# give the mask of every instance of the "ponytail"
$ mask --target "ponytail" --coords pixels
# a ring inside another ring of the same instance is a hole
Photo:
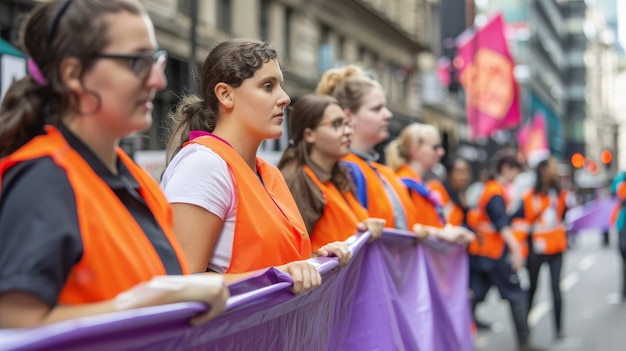
[[[201,131],[213,132],[215,128],[217,120],[217,116],[212,111],[207,108],[205,101],[196,96],[186,96],[181,101],[174,112],[169,114],[169,118],[171,123],[171,133],[166,148],[166,164],[168,164],[174,156],[178,153],[185,143],[189,141],[189,132],[198,130]]]
[[[55,124],[59,122],[60,117],[58,100],[50,97],[50,90],[37,84],[30,76],[24,78],[13,83],[8,90],[4,98],[0,107],[0,157],[4,157],[14,152],[33,138],[43,132],[45,124]]]
[[[385,158],[386,164],[390,167],[395,171],[407,162],[401,155],[400,152],[400,143],[398,139],[395,139],[388,143],[388,144],[385,148]]]

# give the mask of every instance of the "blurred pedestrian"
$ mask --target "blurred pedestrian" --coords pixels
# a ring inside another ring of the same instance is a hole
[[[164,71],[168,54],[158,48],[152,23],[143,7],[134,0],[67,0],[43,2],[34,8],[25,22],[21,35],[23,51],[28,55],[29,76],[13,83],[4,98],[0,113],[0,175],[2,182],[0,202],[0,328],[31,327],[74,318],[139,307],[187,301],[199,301],[211,306],[209,310],[194,319],[193,324],[205,321],[224,311],[228,291],[219,275],[182,276],[189,272],[186,260],[172,229],[171,209],[156,182],[119,148],[120,139],[129,134],[150,127],[154,95],[166,86]]]
[[[557,339],[562,338],[562,301],[560,285],[560,281],[563,258],[563,253],[567,248],[567,236],[563,222],[567,208],[567,192],[559,186],[558,162],[553,156],[546,160],[540,161],[536,167],[535,182],[534,188],[523,195],[519,217],[524,218],[530,226],[530,234],[528,242],[529,252],[527,263],[530,284],[529,289],[529,311],[531,307],[538,284],[538,278],[541,266],[546,262],[550,269],[550,277],[552,294],[555,329],[555,335]]]
[[[321,285],[321,276],[313,265],[305,261],[311,257],[311,245],[307,229],[284,179],[279,170],[255,155],[262,140],[279,138],[283,131],[284,109],[291,102],[283,87],[283,77],[276,50],[269,44],[254,40],[230,39],[219,44],[210,51],[201,68],[199,96],[186,96],[173,114],[174,128],[168,143],[168,162],[161,185],[174,210],[174,228],[188,258],[192,272],[210,271],[227,274],[226,280],[236,279],[253,271],[273,266],[290,275],[294,281],[294,292],[299,293]],[[341,264],[346,264],[352,255],[345,242],[327,244],[316,252],[321,256],[337,255]]]
[[[529,343],[529,333],[527,321],[528,304],[526,291],[522,289],[517,271],[524,265],[520,246],[511,229],[510,216],[505,212],[509,201],[506,189],[521,170],[521,166],[515,154],[502,150],[494,157],[492,173],[489,179],[485,183],[481,194],[478,200],[478,218],[476,226],[477,238],[469,245],[470,263],[470,288],[472,292],[472,309],[475,310],[477,304],[483,301],[491,286],[497,286],[501,296],[509,302],[516,332],[518,345],[521,350],[534,349]]]
[[[385,223],[383,219],[369,217],[368,211],[355,199],[353,186],[344,168],[339,162],[342,157],[348,154],[353,132],[353,125],[335,99],[329,95],[309,94],[299,98],[290,111],[288,127],[290,138],[289,144],[278,165],[285,178],[303,217],[311,238],[313,253],[330,242],[343,241],[360,230],[369,230],[372,238],[380,237]]]

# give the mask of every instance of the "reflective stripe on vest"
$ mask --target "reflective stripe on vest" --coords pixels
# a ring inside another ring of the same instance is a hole
[[[51,157],[54,162],[65,171],[74,193],[83,249],[82,258],[73,266],[57,301],[62,304],[81,304],[106,300],[113,298],[118,294],[142,282],[150,280],[153,276],[167,274],[158,254],[141,228],[119,198],[78,153],[67,144],[60,131],[51,126],[46,126],[46,135],[37,136],[18,150],[0,161],[0,177],[12,166],[18,163],[42,157]],[[185,258],[173,233],[171,208],[154,179],[133,162],[119,147],[116,154],[131,173],[140,186],[139,192],[165,234],[178,258],[183,274],[189,272]]]
[[[556,204],[552,204],[553,199],[547,194],[541,193],[536,195],[532,190],[524,195],[523,199],[525,212],[527,221],[533,222],[532,229],[532,234],[533,252],[540,254],[557,254],[566,250],[567,246],[567,240],[566,231],[561,219],[565,210],[566,204],[566,192],[562,190],[558,197]],[[545,222],[544,216],[547,215],[545,211],[551,208],[555,208],[554,219],[555,223],[551,225]]]
[[[405,164],[398,168],[396,174],[402,181],[409,190],[412,199],[416,209],[418,209],[417,214],[417,219],[418,223],[425,225],[442,228],[445,224],[445,219],[442,212],[440,203],[436,203],[432,197],[432,190],[423,183],[421,176],[407,165]]]
[[[208,147],[225,160],[234,177],[237,196],[237,213],[236,217],[231,262],[226,273],[239,273],[248,272],[272,266],[278,266],[294,261],[311,258],[311,246],[306,227],[291,193],[280,171],[260,158],[256,159],[259,175],[263,181],[262,184],[254,172],[238,153],[228,144],[212,136],[201,136],[189,142],[197,143]]]
[[[370,165],[355,154],[349,154],[341,160],[345,162],[350,162],[357,166],[365,181],[365,185],[367,201],[367,208],[370,217],[382,218],[386,220],[387,226],[393,226],[396,221],[392,204],[382,179],[383,178],[395,192],[402,204],[404,213],[408,223],[408,227],[409,231],[417,221],[415,207],[407,189],[392,169],[386,166],[373,162]]]
[[[444,185],[437,180],[432,180],[428,182],[429,188],[433,191],[439,194],[440,197],[443,204],[441,211],[446,223],[451,225],[460,226],[465,224],[465,215],[462,208],[452,200],[448,191]]]
[[[356,233],[358,223],[363,221],[369,217],[367,211],[360,205],[351,192],[347,192],[342,194],[330,180],[323,184],[308,166],[304,165],[303,168],[305,172],[314,182],[323,193],[325,200],[325,204],[322,216],[317,221],[313,230],[310,234],[311,240],[312,251],[316,252],[323,246],[329,243],[337,241],[343,241],[352,235]]]
[[[528,222],[525,218],[513,218],[511,222],[511,229],[515,238],[518,242],[521,250],[522,257],[527,257],[529,252],[528,241],[528,233],[530,229],[530,226]]]

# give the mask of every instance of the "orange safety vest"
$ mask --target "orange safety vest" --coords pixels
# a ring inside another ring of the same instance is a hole
[[[440,215],[437,211],[436,205],[424,196],[409,187],[408,187],[410,195],[416,209],[418,209],[416,215],[417,219],[417,223],[434,227],[443,228],[445,224],[440,217]],[[421,184],[423,185],[425,189],[430,190],[423,182],[422,177],[405,163],[397,169],[396,175],[401,178],[405,178]]]
[[[444,185],[440,181],[436,180],[432,180],[427,183],[431,190],[439,194],[439,196],[442,202],[442,210],[445,221],[449,224],[456,226],[460,226],[464,224],[465,216],[462,208],[451,199],[450,195]]]
[[[497,259],[502,256],[505,246],[504,240],[492,224],[486,211],[486,206],[493,197],[499,195],[503,197],[506,206],[508,200],[503,186],[495,180],[490,180],[485,183],[482,194],[479,198],[477,211],[476,228],[477,236],[469,245],[468,250],[471,255],[487,257],[493,259]]]
[[[324,183],[319,180],[308,166],[304,165],[303,168],[306,173],[320,189],[325,199],[325,203],[322,215],[316,223],[311,234],[311,244],[313,252],[317,252],[322,246],[332,242],[345,240],[356,232],[358,223],[363,221],[369,217],[367,210],[361,206],[352,193],[349,191],[342,194],[330,180]]]
[[[231,262],[226,273],[239,273],[248,272],[272,266],[278,266],[291,262],[311,258],[311,245],[304,221],[281,173],[277,168],[257,157],[257,170],[263,183],[259,181],[258,177],[238,153],[227,143],[213,136],[201,136],[189,142],[197,143],[208,147],[225,160],[234,177],[237,196],[237,212],[235,224]]]
[[[530,229],[530,226],[526,218],[514,217],[511,221],[511,229],[515,238],[518,242],[520,247],[522,257],[527,258],[529,253],[528,240],[528,233]]]
[[[388,226],[394,225],[395,221],[394,211],[392,203],[388,196],[387,191],[382,179],[383,179],[393,188],[402,204],[403,208],[408,224],[407,229],[411,230],[413,225],[417,223],[417,211],[406,187],[391,168],[376,162],[369,163],[352,153],[344,157],[343,160],[356,164],[366,179],[366,193],[368,201],[367,209],[370,216],[372,217],[385,219]]]
[[[557,204],[551,204],[552,200],[548,194],[542,193],[537,194],[532,191],[530,191],[523,196],[524,212],[526,220],[534,225],[532,231],[532,236],[533,252],[541,254],[557,254],[566,250],[567,246],[567,239],[565,227],[562,221],[563,215],[566,209],[566,201],[567,191],[561,191],[557,199]],[[546,211],[551,207],[555,207],[555,224],[550,225],[546,223]]]
[[[79,226],[83,248],[82,257],[71,270],[59,297],[59,304],[81,304],[108,300],[142,282],[150,280],[154,276],[167,274],[159,255],[131,214],[113,191],[93,170],[80,154],[68,145],[59,130],[51,126],[45,126],[46,134],[36,137],[12,154],[0,160],[0,178],[10,168],[18,163],[49,156],[66,174],[74,192]],[[172,212],[169,204],[154,179],[133,162],[119,147],[117,155],[140,185],[139,192],[167,237],[179,261],[183,274],[189,273],[185,257],[172,230]]]

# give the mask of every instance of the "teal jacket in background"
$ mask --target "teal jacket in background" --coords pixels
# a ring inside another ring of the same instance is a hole
[[[613,196],[617,197],[617,188],[620,183],[626,180],[626,172],[618,172],[614,178],[612,182],[610,191]],[[616,227],[619,232],[622,229],[626,220],[626,213],[625,208],[621,208],[617,218],[616,223]],[[618,198],[619,201],[618,206],[621,206],[621,202],[625,200],[625,199]]]

